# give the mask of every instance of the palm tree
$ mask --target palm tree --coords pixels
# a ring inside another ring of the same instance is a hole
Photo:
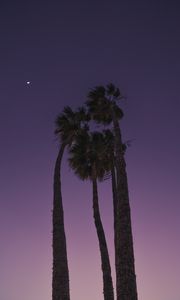
[[[127,176],[123,145],[121,136],[121,132],[119,124],[119,120],[123,117],[123,113],[117,102],[123,98],[118,88],[117,88],[112,84],[105,86],[98,86],[89,92],[87,104],[90,113],[92,117],[97,123],[101,123],[106,125],[112,123],[113,127],[115,142],[115,164],[116,188],[115,192],[117,198],[115,217],[114,223],[115,227],[115,256],[116,278],[116,286],[117,300],[137,300],[137,291],[134,261],[133,240],[132,236],[131,219],[129,200]]]
[[[76,143],[74,143],[70,151],[70,156],[69,161],[70,165],[78,177],[83,180],[88,179],[92,182],[93,202],[93,215],[97,234],[98,238],[101,258],[101,264],[103,276],[103,291],[105,300],[113,300],[114,298],[113,286],[111,272],[108,250],[104,231],[101,219],[98,200],[98,196],[97,179],[102,180],[107,172],[108,172],[110,167],[106,155],[106,151],[104,151],[104,144],[103,135],[98,132],[93,132],[95,133],[79,135],[77,139]]]
[[[113,198],[113,207],[114,225],[114,243],[116,246],[116,228],[117,210],[117,184],[116,179],[115,160],[115,155],[114,151],[115,141],[114,135],[112,131],[113,130],[107,129],[103,131],[105,142],[106,152],[108,157],[107,158],[110,164],[110,176],[107,177],[111,177],[111,181]],[[115,264],[116,262],[116,250],[115,252]]]
[[[62,199],[61,186],[61,164],[64,151],[66,147],[71,145],[75,137],[81,129],[81,125],[82,121],[86,121],[87,116],[83,108],[79,109],[78,112],[73,112],[71,108],[67,106],[60,115],[59,114],[56,120],[56,128],[55,133],[58,137],[60,142],[60,147],[56,161],[55,165],[54,174],[54,188],[53,211],[53,265],[52,288],[52,300],[70,300],[69,283],[69,276],[67,254],[66,243],[66,239],[64,225],[64,216]]]

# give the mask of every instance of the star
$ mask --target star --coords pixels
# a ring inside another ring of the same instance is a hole
[[[28,81],[26,83],[27,85],[31,85],[29,84],[32,82]]]

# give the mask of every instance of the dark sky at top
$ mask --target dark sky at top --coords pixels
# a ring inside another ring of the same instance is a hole
[[[136,270],[138,281],[140,300],[175,300],[180,298],[178,282],[180,268],[178,254],[180,249],[179,236],[179,213],[180,143],[179,138],[180,120],[179,116],[180,106],[180,17],[180,6],[178,1],[83,1],[1,1],[0,8],[0,175],[1,188],[0,197],[0,228],[2,239],[2,258],[4,271],[0,277],[2,284],[0,296],[4,300],[23,300],[26,294],[26,300],[48,300],[51,293],[51,228],[52,182],[53,167],[58,147],[53,134],[55,117],[67,104],[75,108],[84,102],[89,89],[99,84],[105,84],[112,81],[119,87],[127,98],[122,104],[125,115],[122,126],[124,140],[133,139],[132,145],[127,154],[127,162],[134,234],[135,238]],[[91,213],[91,191],[88,184],[84,186],[72,175],[64,161],[63,191],[72,279],[72,294],[74,300],[84,299],[86,292],[85,288],[80,291],[79,282],[83,281],[85,269],[89,268],[90,280],[94,278],[93,268],[98,268],[95,272],[97,276],[88,300],[101,298],[101,277],[98,252]],[[102,205],[103,219],[108,232],[108,238],[111,243],[112,232],[109,225],[112,220],[111,204],[105,195],[110,195],[110,187],[103,186],[102,197],[106,199],[106,205]],[[87,231],[93,246],[92,251],[95,263],[90,270],[90,258],[86,256]],[[24,295],[21,289],[23,274],[29,277],[24,281]],[[76,261],[79,261],[79,275],[76,274]],[[41,284],[37,287],[35,279],[41,278]],[[169,270],[169,275],[165,275],[164,269]],[[27,283],[31,277],[32,287]],[[32,291],[27,298],[27,290]],[[40,259],[42,252],[45,258]],[[110,245],[110,253],[114,252]],[[84,201],[85,195],[89,201]]]

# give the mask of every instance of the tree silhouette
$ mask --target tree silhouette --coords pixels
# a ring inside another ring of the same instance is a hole
[[[52,300],[70,300],[69,283],[69,275],[67,253],[66,244],[66,240],[64,224],[64,216],[62,199],[61,186],[61,164],[64,151],[66,147],[71,145],[74,139],[81,130],[84,130],[85,126],[84,122],[88,119],[84,109],[80,108],[76,113],[68,106],[64,108],[62,113],[58,115],[55,123],[56,127],[55,133],[58,138],[60,143],[60,147],[56,161],[55,165],[54,174],[54,189],[53,212],[53,265],[52,288]],[[84,126],[82,128],[82,122]]]
[[[112,84],[105,86],[98,86],[91,90],[88,95],[88,100],[86,103],[89,109],[89,112],[94,120],[98,123],[101,123],[106,125],[112,123],[113,125],[114,136],[115,172],[113,175],[116,179],[116,189],[113,191],[116,196],[113,200],[117,201],[116,206],[116,210],[114,213],[115,218],[114,222],[115,228],[115,256],[116,278],[116,286],[117,300],[137,300],[137,289],[134,262],[133,239],[132,237],[131,220],[128,187],[127,179],[126,166],[124,156],[124,149],[121,136],[121,132],[119,124],[119,120],[123,117],[123,113],[121,109],[118,105],[118,101],[124,99],[119,89]]]
[[[111,274],[111,270],[108,251],[105,235],[101,219],[99,207],[98,196],[97,179],[102,180],[107,172],[110,170],[110,166],[106,153],[104,146],[104,139],[103,134],[97,132],[89,133],[79,135],[75,142],[70,150],[70,155],[69,162],[76,175],[83,180],[88,179],[92,182],[93,202],[93,213],[95,225],[99,243],[99,247],[101,256],[101,262],[103,277],[103,291],[105,300],[113,300],[114,298],[113,286]]]

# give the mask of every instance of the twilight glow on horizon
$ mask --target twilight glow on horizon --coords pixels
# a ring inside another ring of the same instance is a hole
[[[176,1],[113,1],[96,1],[86,2],[81,0],[75,2],[56,1],[42,4],[36,2],[6,3],[1,4],[0,15],[1,27],[0,110],[1,159],[0,172],[0,230],[1,236],[0,259],[0,300],[50,300],[52,289],[52,224],[53,170],[59,145],[53,134],[55,118],[66,104],[76,108],[83,104],[90,89],[97,85],[112,82],[121,89],[127,99],[122,102],[124,117],[120,124],[124,141],[131,140],[131,146],[127,149],[126,158],[131,210],[138,294],[138,300],[180,300],[179,280],[180,276],[180,240],[179,236],[180,220],[180,191],[179,187],[180,169],[180,143],[179,139],[180,121],[180,83],[180,25],[179,14],[180,4]],[[63,160],[62,179],[62,188],[70,279],[71,300],[103,300],[101,265],[97,238],[93,221],[92,204],[92,188],[89,182],[83,182],[76,178],[67,164],[65,155]],[[113,217],[111,187],[109,180],[99,184],[99,196],[102,219],[107,237],[115,288],[114,254],[113,243]]]

